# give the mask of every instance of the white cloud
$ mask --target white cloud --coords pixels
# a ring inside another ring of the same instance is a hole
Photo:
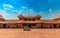
[[[25,16],[33,16],[38,15],[36,14],[42,15],[42,19],[52,19],[54,17],[54,13],[52,9],[50,8],[47,16],[46,13],[47,12],[40,12],[38,13],[32,9],[30,9],[26,8],[26,10],[22,9],[16,13],[18,13],[18,15],[23,14]],[[44,15],[44,16],[43,17],[43,15]]]
[[[21,14],[22,12],[23,11],[18,11],[18,14]]]
[[[52,12],[52,9],[49,9],[49,12]]]
[[[23,9],[27,7],[21,6],[22,9],[23,7]]]
[[[12,5],[8,4],[3,4],[4,7],[14,8]]]
[[[0,9],[0,15],[1,15],[6,19],[18,19],[16,15],[8,13],[7,11]]]
[[[12,5],[8,4],[3,4],[3,9],[8,10],[10,10],[14,8]]]
[[[34,16],[38,13],[36,12],[32,9],[30,9],[26,8],[26,10],[22,9],[23,10],[18,11],[18,15],[21,14],[23,14],[25,16]]]
[[[29,12],[32,13],[33,11],[33,9],[30,9]]]
[[[51,16],[52,19],[54,17],[54,13],[52,9],[49,9],[49,13]]]

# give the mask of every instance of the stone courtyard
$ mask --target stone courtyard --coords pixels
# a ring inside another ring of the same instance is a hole
[[[0,29],[0,38],[60,38],[60,29],[32,29],[29,31],[25,31],[22,29]]]

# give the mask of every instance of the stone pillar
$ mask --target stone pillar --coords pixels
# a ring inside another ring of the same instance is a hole
[[[1,25],[0,23],[0,27],[1,29]]]
[[[19,23],[18,26],[18,28],[22,28],[22,24]]]
[[[52,23],[52,27],[53,29],[53,25]]]
[[[3,28],[3,24],[2,23],[1,28]]]
[[[40,28],[40,24],[36,24],[36,28]]]
[[[50,25],[50,28],[53,28],[53,25]]]
[[[6,28],[8,28],[8,25],[6,23]]]
[[[2,23],[1,26],[0,28],[2,28]]]
[[[57,23],[57,28],[59,28],[59,25]]]

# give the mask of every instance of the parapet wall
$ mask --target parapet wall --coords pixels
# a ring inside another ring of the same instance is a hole
[[[60,38],[60,29],[30,29],[30,31],[25,31],[22,29],[0,29],[0,38]]]

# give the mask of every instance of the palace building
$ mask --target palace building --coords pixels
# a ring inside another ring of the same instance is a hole
[[[18,16],[19,20],[5,20],[0,14],[0,28],[14,28],[27,29],[35,29],[48,28],[60,28],[60,15],[58,15],[55,19],[47,20],[42,20],[40,15],[32,16],[23,16],[22,14]]]

